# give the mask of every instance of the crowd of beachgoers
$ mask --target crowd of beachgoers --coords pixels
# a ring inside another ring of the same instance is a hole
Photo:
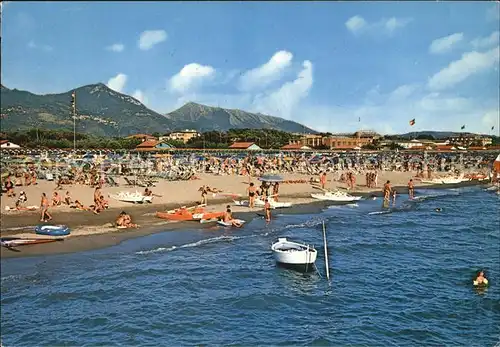
[[[182,203],[187,201],[207,203],[207,193],[215,195],[223,192],[248,196],[248,184],[265,174],[282,175],[284,188],[274,185],[264,189],[272,189],[273,196],[306,193],[311,189],[310,183],[318,182],[324,188],[345,188],[354,191],[359,190],[370,191],[383,190],[383,184],[390,180],[397,185],[406,186],[409,180],[430,179],[437,177],[467,175],[473,178],[479,175],[483,177],[490,175],[493,162],[498,153],[492,152],[439,153],[406,153],[398,152],[313,154],[309,153],[290,153],[268,154],[246,152],[204,155],[197,153],[185,153],[181,155],[144,155],[128,153],[121,155],[114,153],[79,156],[55,154],[10,157],[4,156],[2,162],[2,211],[38,211],[42,222],[49,222],[53,218],[49,210],[66,206],[70,210],[82,210],[97,214],[110,207],[124,208],[128,205],[110,198],[111,194],[124,189],[132,189],[144,196],[155,197],[155,204]],[[134,226],[129,216],[124,218],[122,213],[119,218]],[[303,188],[290,188],[302,184]]]

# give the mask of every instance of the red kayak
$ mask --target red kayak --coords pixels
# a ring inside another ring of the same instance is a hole
[[[195,209],[191,211],[184,209],[179,209],[173,212],[157,212],[156,217],[168,220],[185,221],[194,221],[198,220],[207,219],[219,218],[223,216],[225,212],[206,212],[202,209]]]

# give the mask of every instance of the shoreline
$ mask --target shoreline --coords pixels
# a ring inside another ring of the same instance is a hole
[[[112,207],[96,215],[79,211],[54,211],[52,216],[57,216],[57,224],[67,224],[72,230],[72,234],[63,238],[65,242],[58,242],[18,247],[18,253],[0,246],[0,259],[53,255],[87,251],[105,248],[117,245],[127,240],[162,232],[181,231],[188,229],[201,229],[213,227],[214,223],[201,224],[195,221],[177,222],[163,220],[154,216],[155,212],[176,208],[187,204],[183,203],[167,204],[135,205],[134,210],[130,212],[134,221],[141,226],[136,229],[119,229],[113,228],[109,225],[124,207]],[[33,233],[33,227],[39,223],[39,212],[31,212],[1,216],[1,237],[41,237]],[[273,213],[288,214],[317,214],[327,206],[339,204],[331,201],[322,201],[311,198],[310,194],[313,192],[280,195],[281,200],[293,203],[292,207],[273,210]],[[263,208],[253,208],[234,206],[232,198],[226,197],[211,200],[207,210],[223,210],[227,204],[231,204],[235,217],[248,222],[263,212]],[[418,184],[415,188],[417,192],[421,189],[450,189],[485,185],[489,183],[478,181],[468,181],[455,184],[444,185],[440,184],[428,185]],[[348,192],[352,195],[365,198],[373,196],[382,197],[383,193],[380,188],[376,190],[364,190]],[[399,194],[406,194],[408,189],[404,186],[396,186],[392,188]]]

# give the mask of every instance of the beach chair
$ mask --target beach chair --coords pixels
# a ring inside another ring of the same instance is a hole
[[[106,176],[106,180],[109,185],[109,186],[114,187],[118,187],[119,185],[113,178],[108,176],[107,178]]]
[[[125,177],[123,177],[126,182],[126,185],[131,186],[136,186],[137,184],[135,180],[128,179],[128,178],[124,176]]]

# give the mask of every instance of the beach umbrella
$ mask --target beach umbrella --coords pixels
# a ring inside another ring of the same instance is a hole
[[[283,178],[281,176],[277,175],[263,175],[263,176],[258,178],[259,181],[266,182],[282,182],[283,180]]]

